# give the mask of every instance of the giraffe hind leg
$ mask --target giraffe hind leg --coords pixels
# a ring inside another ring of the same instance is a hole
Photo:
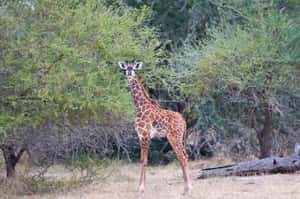
[[[188,168],[188,157],[185,149],[183,144],[183,140],[182,137],[179,136],[177,137],[171,134],[167,136],[168,140],[170,143],[172,147],[175,152],[178,159],[180,163],[182,170],[184,182],[184,193],[190,193],[192,187],[191,185]]]

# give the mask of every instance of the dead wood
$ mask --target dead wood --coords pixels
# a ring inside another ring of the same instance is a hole
[[[258,160],[243,162],[236,164],[223,166],[219,167],[202,169],[198,179],[202,179],[215,176],[246,176],[266,174],[287,173],[293,173],[300,170],[300,156],[296,154],[286,157],[270,157]]]

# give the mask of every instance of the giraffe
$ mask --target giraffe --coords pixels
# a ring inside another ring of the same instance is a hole
[[[184,183],[184,193],[190,193],[191,187],[192,189],[188,172],[188,157],[184,147],[183,140],[186,135],[186,123],[181,114],[177,112],[174,112],[169,110],[161,109],[156,101],[150,98],[145,89],[141,81],[135,73],[135,71],[141,69],[142,65],[142,62],[124,62],[118,62],[121,69],[124,70],[129,82],[129,86],[135,107],[136,118],[135,119],[135,128],[138,135],[141,149],[141,171],[139,185],[139,192],[145,192],[146,171],[149,145],[152,138],[157,137],[159,138],[166,137],[174,150],[180,163],[183,175]]]

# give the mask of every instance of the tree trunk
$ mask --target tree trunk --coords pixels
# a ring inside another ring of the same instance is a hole
[[[273,137],[272,118],[272,107],[268,100],[269,99],[265,99],[264,108],[264,118],[265,116],[264,122],[264,126],[262,130],[258,132],[258,138],[260,146],[260,159],[268,157],[272,156],[271,155],[272,145],[273,141]]]
[[[3,145],[5,146],[1,146],[2,152],[3,150],[3,155],[5,160],[6,170],[6,175],[9,179],[10,178],[15,176],[15,167],[19,160],[25,150],[23,148],[17,153],[12,145]]]
[[[261,159],[263,158],[270,157],[272,148],[273,138],[272,116],[272,106],[270,103],[269,98],[267,94],[267,88],[262,89],[262,94],[264,101],[263,107],[264,111],[264,120],[263,127],[262,129],[258,127],[257,120],[257,101],[256,103],[257,98],[255,94],[255,91],[251,88],[247,91],[247,95],[249,114],[248,112],[249,120],[249,126],[254,129],[255,129],[259,143],[260,149],[260,154],[259,158]]]

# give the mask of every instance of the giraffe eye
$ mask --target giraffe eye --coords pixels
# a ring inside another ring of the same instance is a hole
[[[142,66],[142,62],[137,62],[134,66],[134,70],[140,70]]]
[[[126,70],[126,66],[123,62],[119,61],[118,63],[121,69]]]

